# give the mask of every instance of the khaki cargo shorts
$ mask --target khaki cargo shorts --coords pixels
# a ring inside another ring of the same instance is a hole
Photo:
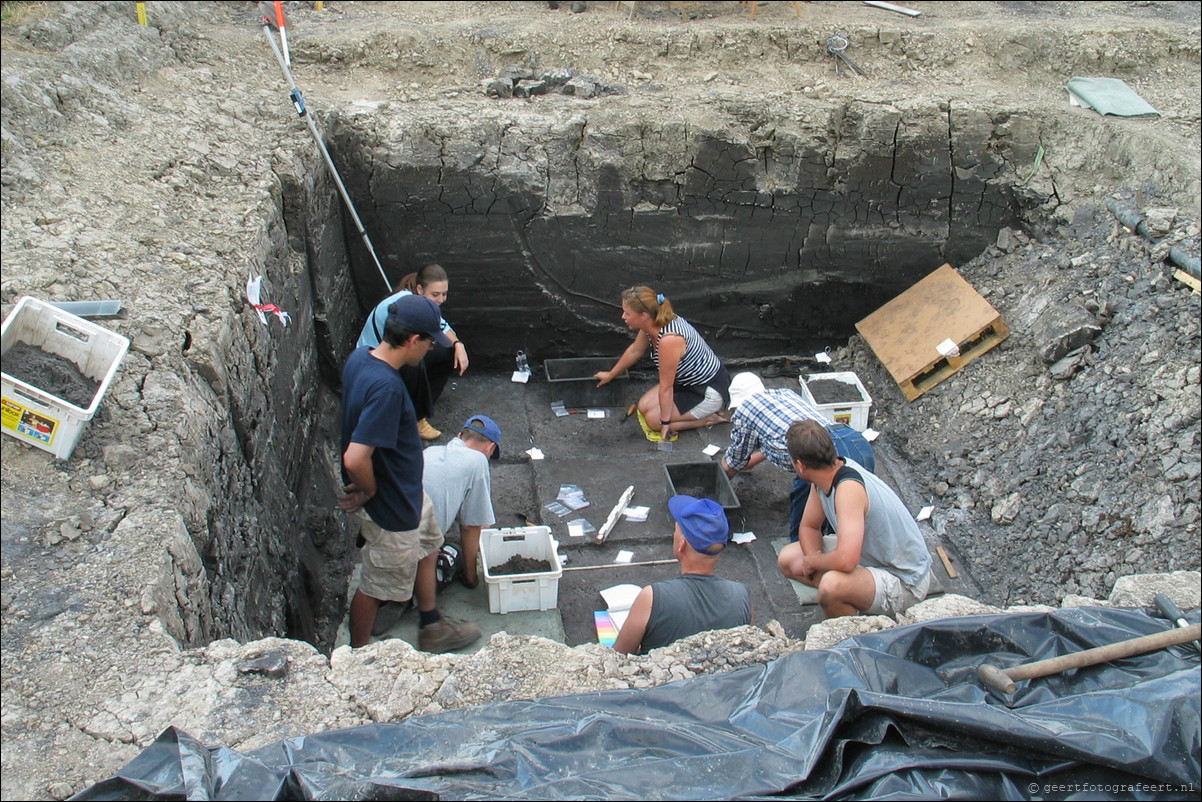
[[[875,593],[871,607],[862,613],[866,615],[886,615],[895,616],[924,599],[929,590],[931,579],[930,571],[914,586],[905,585],[898,576],[882,568],[864,566],[872,575],[875,585]]]
[[[398,532],[382,529],[361,508],[358,513],[362,521],[361,533],[367,544],[361,549],[362,565],[359,591],[377,600],[403,602],[409,600],[412,596],[418,561],[440,549],[444,541],[436,519],[430,497],[424,493],[420,521],[416,529]]]
[[[860,612],[865,615],[886,615],[895,616],[924,599],[929,591],[931,576],[930,570],[919,583],[912,587],[904,584],[899,577],[883,568],[864,566],[873,578],[875,587],[873,600],[869,609]],[[823,535],[823,552],[834,551],[837,545],[837,536],[832,534]]]

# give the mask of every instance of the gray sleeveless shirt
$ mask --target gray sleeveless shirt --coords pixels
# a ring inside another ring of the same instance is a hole
[[[751,620],[751,604],[749,591],[742,583],[711,575],[687,574],[670,580],[653,583],[652,608],[640,648],[640,654],[670,644],[681,638],[700,632],[734,627],[749,624]]]
[[[914,587],[930,572],[931,556],[916,522],[901,500],[884,481],[851,459],[845,459],[845,465],[837,472],[829,496],[819,490],[819,496],[826,519],[834,528],[837,535],[839,530],[834,497],[839,484],[844,481],[856,481],[864,485],[868,498],[868,506],[860,565],[885,569],[899,577],[905,585]]]

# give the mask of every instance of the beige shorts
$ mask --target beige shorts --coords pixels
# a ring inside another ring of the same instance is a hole
[[[378,600],[404,602],[412,597],[417,565],[421,559],[438,550],[443,545],[443,536],[438,526],[430,497],[424,493],[420,522],[416,529],[399,532],[381,529],[361,508],[358,513],[362,521],[361,533],[367,544],[361,549],[362,567],[359,590],[366,595]]]
[[[898,576],[882,568],[864,566],[873,578],[875,588],[873,600],[869,609],[860,612],[866,615],[893,615],[902,612],[925,598],[929,590],[931,579],[930,570],[917,585],[912,587],[904,584]],[[823,535],[823,552],[833,551],[837,545],[837,536],[832,534]]]
[[[895,574],[881,568],[864,566],[872,575],[875,586],[875,592],[871,607],[862,612],[867,615],[886,615],[895,616],[924,599],[929,590],[931,579],[930,570],[916,586],[908,586]]]
[[[700,420],[722,409],[724,405],[722,397],[718,391],[712,387],[707,386],[705,390],[705,395],[703,400],[697,405],[684,413],[690,415],[695,419]]]

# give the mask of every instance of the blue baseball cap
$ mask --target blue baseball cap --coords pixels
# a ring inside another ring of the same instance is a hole
[[[694,550],[710,556],[716,556],[727,543],[730,529],[724,509],[716,502],[710,499],[700,499],[687,495],[677,495],[668,500],[669,511],[678,524],[685,539]]]
[[[484,437],[493,442],[497,447],[493,450],[492,459],[499,459],[500,453],[501,429],[490,417],[483,415],[474,415],[465,422],[462,429],[471,431]]]
[[[409,330],[430,336],[437,344],[450,348],[453,342],[441,330],[442,320],[438,305],[432,300],[424,296],[414,294],[401,297],[389,307],[389,315]]]

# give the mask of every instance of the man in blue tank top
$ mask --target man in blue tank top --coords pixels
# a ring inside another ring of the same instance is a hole
[[[797,476],[812,484],[799,529],[799,541],[783,547],[777,561],[782,575],[818,589],[818,600],[828,618],[860,613],[896,615],[926,597],[930,585],[932,560],[918,525],[902,501],[885,482],[849,458],[839,457],[828,429],[816,420],[805,420],[790,425],[785,438]],[[828,522],[836,534],[823,538],[821,526]]]
[[[676,522],[673,538],[674,555],[681,565],[681,577],[645,586],[636,598],[614,644],[614,649],[623,653],[645,653],[696,633],[751,624],[755,619],[748,589],[741,583],[712,575],[719,555],[724,549],[729,538],[729,526],[724,509],[713,500],[678,494],[669,500],[669,509]]]

